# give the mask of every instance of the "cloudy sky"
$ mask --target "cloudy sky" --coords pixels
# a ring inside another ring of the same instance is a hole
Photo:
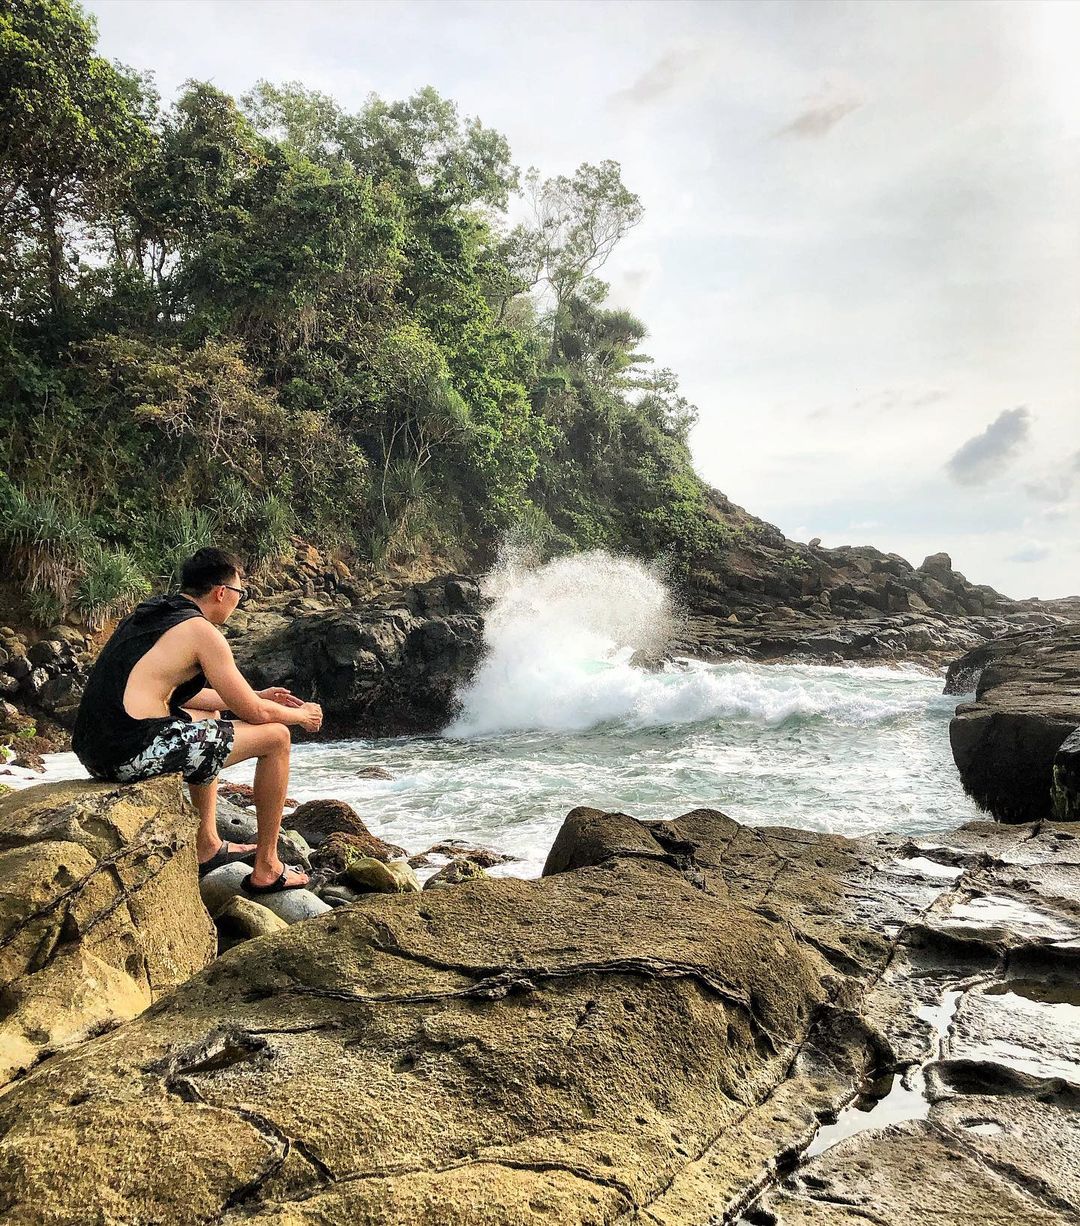
[[[1080,594],[1080,80],[1075,67],[1080,5],[1070,0],[946,3],[821,0],[683,3],[678,0],[507,0],[365,3],[348,0],[88,0],[100,26],[102,53],[154,72],[166,98],[192,76],[239,94],[257,79],[298,80],[358,107],[369,92],[400,98],[429,83],[508,136],[517,162],[553,174],[611,156],[646,204],[646,216],[605,270],[616,300],[647,320],[653,356],[677,370],[702,417],[693,442],[699,472],[731,497],[799,539],[874,544],[913,560],[943,549],[968,576],[1016,596]]]

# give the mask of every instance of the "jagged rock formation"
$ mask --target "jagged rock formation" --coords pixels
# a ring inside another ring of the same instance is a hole
[[[734,614],[743,622],[758,614],[797,613],[829,617],[834,621],[881,617],[886,614],[939,612],[952,616],[985,616],[1012,602],[989,586],[973,584],[953,568],[948,553],[932,554],[917,568],[898,554],[887,554],[870,546],[825,547],[791,541],[777,528],[739,508],[716,489],[709,492],[713,517],[729,531],[730,544],[721,554],[700,558],[687,587],[690,608],[722,619]]]
[[[46,1226],[88,1221],[341,1225],[611,1223],[643,1218],[672,1226],[715,1220],[770,1221],[761,1193],[787,1198],[807,1222],[828,1220],[831,1155],[802,1164],[777,1194],[778,1164],[798,1153],[857,1087],[898,1066],[924,1070],[931,1096],[903,1159],[887,1131],[842,1142],[860,1147],[841,1211],[888,1222],[921,1221],[930,1198],[900,1181],[914,1166],[960,1150],[966,1119],[1023,1120],[1021,1135],[971,1140],[962,1155],[981,1175],[977,1189],[940,1179],[935,1211],[957,1222],[974,1202],[987,1222],[1002,1221],[990,1194],[1014,1222],[1065,1222],[1076,1175],[1064,1162],[1037,1165],[1039,1144],[1063,1155],[1075,1141],[1076,1051],[1016,1024],[1008,997],[992,990],[1075,970],[1080,865],[1068,827],[1005,828],[977,822],[934,848],[885,837],[854,840],[778,828],[747,829],[716,812],[696,811],[668,824],[576,809],[560,833],[542,880],[482,879],[422,894],[368,896],[318,919],[240,946],[119,1031],[46,1061],[0,1098],[0,1177],[7,1223]],[[1047,1076],[1024,1074],[979,1034],[1004,1024],[1014,1045],[1041,1041]],[[955,985],[956,1023],[944,1048],[926,1010]],[[999,919],[983,900],[1003,899]]]
[[[199,899],[194,842],[196,818],[181,794],[178,776],[127,786],[82,783],[53,783],[0,798],[0,1086],[50,1052],[85,1039],[130,1018],[207,965],[217,950],[213,927]]]
[[[975,683],[975,702],[960,704],[950,727],[951,748],[965,788],[977,802],[1001,821],[1022,822],[1053,816],[1058,803],[1058,816],[1071,811],[1067,797],[1054,801],[1054,760],[1069,736],[1080,726],[1080,629],[1074,625],[1009,636],[967,654],[950,667],[945,692]],[[1062,787],[1068,775],[1068,762],[1062,761]]]
[[[948,553],[933,554],[917,568],[897,554],[887,554],[870,546],[822,547],[818,539],[806,545],[787,539],[780,530],[737,507],[717,491],[710,492],[715,516],[731,533],[731,544],[723,553],[698,559],[685,588],[686,623],[671,647],[674,652],[706,657],[741,656],[764,661],[795,659],[829,663],[915,660],[936,666],[1009,631],[1080,619],[1080,606],[1065,602],[1012,601],[986,585],[974,585],[953,568]]]
[[[323,612],[299,617],[283,629],[258,639],[238,641],[234,649],[239,667],[256,687],[279,683],[324,706],[324,735],[390,735],[436,731],[447,723],[452,713],[454,689],[476,664],[483,640],[479,589],[474,581],[462,576],[450,576],[410,589],[402,606]]]

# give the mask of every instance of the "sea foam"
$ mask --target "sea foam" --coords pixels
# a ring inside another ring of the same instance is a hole
[[[867,688],[867,670],[815,669],[812,683],[802,667],[674,661],[656,670],[634,664],[640,653],[659,652],[670,639],[676,613],[671,593],[658,570],[634,560],[593,551],[539,565],[517,555],[507,555],[485,580],[485,593],[494,601],[485,621],[485,655],[473,679],[459,691],[460,713],[444,735],[462,739],[525,731],[578,732],[613,721],[644,728],[742,717],[776,725],[795,718],[821,718],[856,725],[915,714],[925,707],[925,698],[887,683],[898,674],[878,668],[878,685]]]

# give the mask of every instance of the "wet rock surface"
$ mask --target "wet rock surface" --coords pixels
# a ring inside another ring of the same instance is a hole
[[[957,684],[957,677],[976,680],[975,701],[959,705],[950,727],[951,748],[966,791],[982,806],[1003,822],[1022,822],[1055,816],[1073,820],[1078,812],[1074,752],[1065,749],[1055,790],[1055,762],[1066,741],[1080,726],[1080,627],[1068,626],[1009,636],[956,662],[946,683]]]
[[[897,989],[925,999],[915,1015],[926,1028],[905,1038],[902,1025],[882,1029],[905,1071],[901,1080],[868,1085],[742,1220],[748,1223],[1004,1223],[1074,1223],[1080,1214],[1080,884],[1080,838],[1067,827],[1048,823],[1009,827],[972,822],[935,847],[908,850],[964,870],[899,942],[895,959],[867,1000],[867,1013],[880,1015]]]
[[[748,828],[707,809],[661,824],[579,808],[566,819],[541,880],[477,879],[422,893],[362,896],[308,922],[241,944],[120,1030],[44,1061],[0,1098],[0,1182],[10,1223],[124,1222],[415,1223],[626,1222],[923,1222],[1066,1222],[1076,1195],[1067,1159],[1080,1089],[1070,1033],[1037,1008],[1069,1009],[1080,944],[1080,842],[1070,826],[975,823],[939,840],[850,839],[782,828]],[[870,1121],[862,1131],[847,1123],[853,1093]],[[1003,1039],[1036,1057],[1024,1064]]]

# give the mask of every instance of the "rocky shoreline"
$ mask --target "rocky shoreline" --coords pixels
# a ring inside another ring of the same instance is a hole
[[[108,1220],[130,1223],[344,1223],[695,1222],[1073,1222],[1080,1193],[1075,1163],[1080,1095],[1076,978],[1080,925],[1080,838],[1069,824],[969,825],[938,839],[844,838],[776,827],[747,828],[712,810],[655,823],[581,808],[568,815],[540,880],[478,879],[424,893],[367,893],[337,910],[240,944],[212,962],[209,946],[187,946],[189,979],[136,1015],[102,1007],[126,976],[135,986],[151,950],[176,950],[180,933],[207,933],[191,910],[194,822],[173,779],[118,790],[94,784],[40,786],[0,801],[0,847],[8,886],[3,914],[3,1051],[21,1035],[24,1057],[0,1100],[0,1171],[5,1221],[26,1226]],[[34,1029],[62,962],[75,1021]],[[176,909],[137,904],[166,888],[190,900]]]
[[[826,548],[792,542],[761,521],[748,520],[750,537],[727,555],[723,571],[693,571],[680,596],[681,612],[663,655],[776,662],[911,664],[939,670],[962,654],[1020,630],[1040,631],[1080,622],[1080,600],[1012,601],[954,571],[947,554],[932,555],[917,569],[903,558],[868,547]],[[324,738],[424,734],[439,731],[452,718],[454,690],[472,673],[482,655],[485,603],[477,577],[453,572],[415,582],[406,577],[359,578],[344,562],[299,544],[294,557],[275,574],[251,581],[252,604],[236,613],[225,628],[240,666],[256,685],[284,684],[325,706]],[[62,624],[39,633],[0,626],[0,738],[32,763],[35,755],[64,747],[99,642],[82,628]]]

